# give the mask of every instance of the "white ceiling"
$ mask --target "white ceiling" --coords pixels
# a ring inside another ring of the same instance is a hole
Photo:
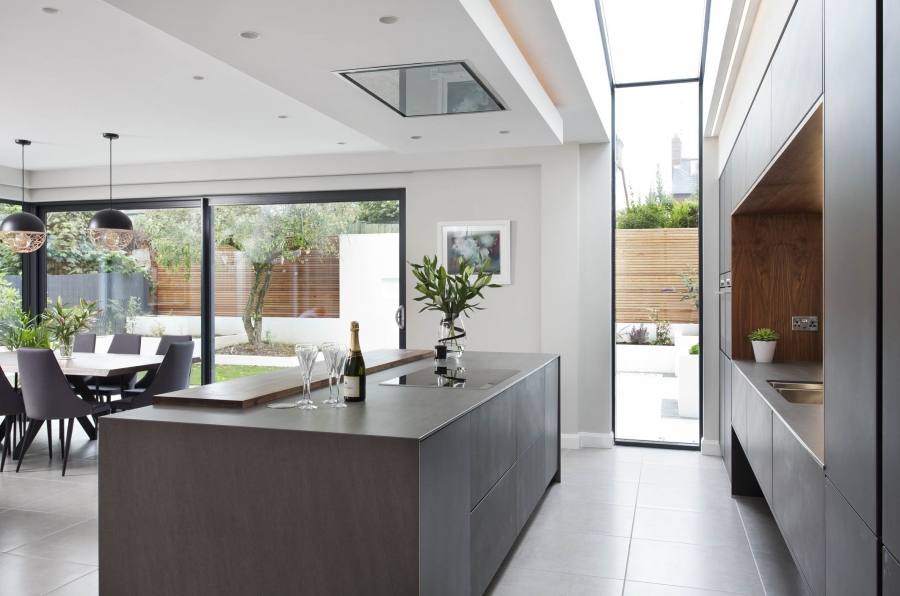
[[[126,0],[44,0],[60,12],[46,15],[34,0],[4,0],[0,6],[0,79],[6,92],[0,95],[0,165],[18,166],[17,136],[35,141],[27,153],[28,169],[55,169],[102,165],[107,161],[107,146],[99,133],[109,130],[121,134],[113,149],[115,163],[147,163],[369,151],[417,152],[550,145],[573,139],[564,129],[583,131],[578,140],[605,141],[605,132],[588,90],[570,79],[579,72],[568,63],[552,83],[565,90],[548,93],[518,48],[529,43],[519,31],[514,41],[488,0]],[[465,60],[497,94],[509,110],[482,114],[402,118],[335,74],[336,70],[444,60]],[[399,16],[397,24],[383,25],[377,18],[387,15]],[[259,39],[245,40],[239,34],[249,29],[260,33]],[[576,62],[570,51],[561,50],[558,59]],[[534,40],[542,31],[532,26],[526,33]],[[562,96],[567,104],[559,109],[551,98]],[[556,23],[553,34],[563,43]]]

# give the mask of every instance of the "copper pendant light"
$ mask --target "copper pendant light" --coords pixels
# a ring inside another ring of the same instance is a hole
[[[121,211],[112,208],[112,141],[119,138],[118,134],[106,132],[101,135],[109,141],[109,195],[110,207],[96,212],[89,223],[89,234],[91,242],[99,248],[110,250],[123,250],[129,246],[133,239],[133,226],[129,217]]]
[[[15,143],[21,146],[21,156],[22,194],[21,211],[11,214],[0,223],[0,238],[5,246],[16,253],[23,254],[33,253],[38,250],[45,244],[47,235],[46,228],[43,221],[32,213],[25,212],[25,172],[24,155],[25,147],[31,144],[31,141],[24,139],[16,139]]]

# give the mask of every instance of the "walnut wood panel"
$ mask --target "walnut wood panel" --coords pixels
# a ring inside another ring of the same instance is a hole
[[[764,215],[741,215],[732,217],[733,250],[732,259],[732,320],[733,330],[732,351],[734,359],[753,359],[752,345],[746,336],[757,327],[771,327],[781,335],[775,354],[775,361],[822,361],[823,313],[823,266],[822,219],[820,214],[781,214],[776,216]],[[820,332],[791,332],[791,319],[792,315],[815,315],[819,317]]]
[[[660,319],[678,323],[698,323],[698,311],[690,300],[685,300],[686,289],[681,278],[681,273],[697,272],[699,247],[697,228],[662,228],[658,229],[616,229],[616,320],[620,322],[649,322],[649,309],[658,308]]]
[[[229,380],[168,393],[157,396],[154,403],[168,405],[208,406],[230,408],[247,408],[279,399],[298,394],[301,386],[301,378],[299,367],[290,367],[282,370]],[[432,350],[422,350],[393,349],[364,352],[367,374],[373,374],[390,368],[432,357]],[[314,368],[311,386],[312,390],[327,387],[328,379],[324,363],[318,362]]]
[[[754,188],[735,210],[734,214],[779,213],[822,213],[824,194],[823,106],[819,104],[804,124],[776,158]]]
[[[318,317],[340,317],[339,255],[321,255],[313,253],[299,262],[275,263],[264,303],[263,315],[274,317],[297,317],[313,311]],[[218,316],[241,316],[249,296],[254,274],[251,263],[239,252],[227,247],[219,247],[215,254],[215,309]],[[155,283],[156,313],[162,315],[200,315],[200,267],[195,266],[187,271],[169,271],[159,268],[154,269]]]

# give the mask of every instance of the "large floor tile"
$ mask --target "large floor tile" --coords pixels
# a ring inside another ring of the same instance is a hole
[[[99,572],[95,570],[48,593],[53,596],[96,596],[99,592]]]
[[[653,584],[640,582],[626,581],[624,589],[624,596],[725,596],[731,594],[728,592],[716,591],[657,584]]]
[[[763,588],[748,544],[733,546],[707,546],[633,539],[628,562],[627,579],[634,581],[755,595],[763,593]]]
[[[596,534],[546,530],[530,527],[508,563],[512,566],[541,570],[618,579],[624,579],[629,543],[629,538]]]
[[[32,501],[20,506],[23,509],[68,515],[84,518],[84,519],[98,517],[98,486],[94,483],[86,483],[75,482],[66,484],[56,493],[45,495],[36,495]]]
[[[47,513],[12,509],[0,512],[0,551],[8,551],[29,543],[35,542],[49,535],[84,521],[82,518]]]
[[[668,487],[684,486],[695,487],[703,487],[719,491],[727,491],[729,487],[729,482],[727,474],[724,468],[713,467],[676,465],[665,463],[649,463],[645,461],[642,468],[641,479],[641,484],[651,484],[664,485]]]
[[[56,480],[32,479],[26,478],[21,475],[17,475],[7,467],[5,472],[0,475],[0,508],[22,508],[32,503],[37,499],[50,498],[54,497],[66,489],[66,485]]]
[[[533,517],[531,527],[537,530],[552,530],[594,533],[627,537],[631,535],[634,515],[634,507],[601,503],[577,504],[567,503],[558,499],[545,500]]]
[[[687,483],[678,483],[673,485],[661,484],[641,484],[638,495],[637,502],[637,507],[646,507],[703,512],[719,509],[735,510],[736,506],[727,487],[711,487],[691,485]]]
[[[98,530],[97,519],[79,523],[13,550],[11,554],[93,565],[98,565]]]
[[[617,482],[611,481],[603,482],[577,483],[563,477],[562,483],[551,486],[545,496],[545,500],[557,500],[569,504],[586,504],[598,503],[633,507],[637,501],[639,484],[632,482]]]
[[[639,507],[636,511],[633,534],[633,538],[662,541],[679,542],[701,545],[747,545],[747,538],[739,515],[736,510],[724,509],[713,509],[703,512]]]
[[[639,482],[643,463],[639,461],[624,460],[613,457],[604,457],[586,452],[595,450],[581,450],[583,453],[571,454],[561,460],[561,469],[562,475],[571,481],[582,483],[593,483],[610,481],[627,482]]]
[[[488,592],[492,596],[533,596],[539,594],[543,596],[621,596],[623,584],[622,580],[577,575],[507,566],[501,573]]]
[[[2,584],[3,593],[19,596],[25,596],[45,594],[89,573],[95,569],[91,566],[67,562],[18,556],[12,554],[0,553],[0,580]]]

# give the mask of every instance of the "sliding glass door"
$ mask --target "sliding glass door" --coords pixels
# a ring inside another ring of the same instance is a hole
[[[615,342],[615,440],[690,445],[698,445],[700,433],[700,316],[699,275],[700,171],[698,131],[699,86],[697,82],[674,84],[653,84],[615,89],[616,156],[615,161]]]
[[[351,320],[359,321],[364,349],[399,348],[402,335],[394,316],[402,303],[401,282],[402,267],[401,200],[367,200],[367,191],[360,191],[342,199],[329,201],[327,196],[250,197],[239,201],[218,200],[212,209],[214,231],[215,381],[251,375],[296,365],[294,347],[296,343],[334,341],[348,343]]]
[[[0,243],[0,326],[9,321],[14,319],[22,305],[22,257]],[[0,202],[0,221],[10,214],[21,211],[20,205],[16,203]]]

